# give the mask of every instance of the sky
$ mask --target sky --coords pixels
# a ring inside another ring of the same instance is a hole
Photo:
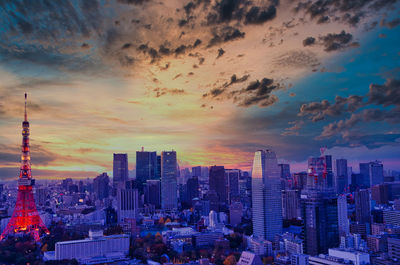
[[[255,150],[274,149],[281,163],[290,163],[293,171],[305,170],[307,157],[320,155],[320,147],[325,146],[333,158],[348,158],[356,172],[359,162],[382,160],[385,168],[400,171],[400,0],[306,0],[302,1],[266,0],[134,0],[38,1],[5,0],[0,3],[0,180],[16,178],[19,166],[24,92],[28,92],[28,114],[31,127],[31,151],[33,174],[36,178],[94,177],[103,172],[112,172],[112,153],[128,153],[130,169],[135,169],[135,152],[143,148],[150,151],[176,150],[181,168],[199,165],[223,165],[227,168],[250,169]]]

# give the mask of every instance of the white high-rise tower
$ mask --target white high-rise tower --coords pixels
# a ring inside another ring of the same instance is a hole
[[[275,152],[268,150],[260,150],[255,153],[252,172],[252,177],[253,227],[253,235],[259,238],[272,241],[275,235],[282,233],[282,209],[281,192],[280,173]]]

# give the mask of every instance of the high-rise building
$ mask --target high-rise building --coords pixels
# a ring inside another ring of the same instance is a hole
[[[294,219],[301,217],[300,210],[300,194],[299,190],[283,190],[282,193],[282,213],[283,219],[289,220]]]
[[[338,220],[338,212],[337,199],[334,192],[311,189],[309,190],[303,190],[301,195],[302,215],[304,222],[305,252],[310,255],[317,255],[323,253],[327,253],[329,248],[335,247],[339,246]]]
[[[109,176],[105,172],[100,175],[96,177],[93,181],[93,190],[95,194],[97,199],[102,200],[108,197],[109,195]]]
[[[126,154],[120,154],[114,153],[113,156],[113,187],[116,188],[120,188],[124,186],[126,181],[129,179],[128,162],[128,155]]]
[[[349,225],[348,212],[347,199],[346,195],[342,194],[344,195],[339,195],[337,202],[338,206],[338,222],[339,232],[340,236],[345,236],[349,234]]]
[[[369,190],[365,189],[361,189],[363,190],[356,191],[354,194],[355,204],[356,217],[356,221],[360,223],[371,223],[371,214],[370,201],[370,197]]]
[[[241,174],[241,170],[237,169],[225,169],[225,176],[227,183],[227,193],[228,199],[227,199],[229,203],[230,204],[235,201],[237,202],[240,201],[239,183],[239,179]]]
[[[369,163],[360,163],[359,166],[360,170],[360,174],[361,180],[358,180],[357,178],[357,183],[361,186],[367,188],[365,187],[370,187],[370,176],[369,167]]]
[[[335,165],[336,166],[335,183],[336,190],[338,193],[342,193],[348,185],[348,175],[347,160],[345,159],[337,159]]]
[[[288,164],[278,164],[280,171],[280,177],[284,179],[286,179],[290,178],[291,175],[290,170],[290,165]]]
[[[160,197],[161,191],[161,185],[160,180],[148,180],[146,181],[145,192],[145,203],[148,204],[154,205],[155,208],[158,209],[161,207],[161,195]]]
[[[194,166],[196,167],[192,167],[192,176],[202,177],[200,176],[202,176],[202,173],[201,166]]]
[[[239,202],[234,202],[230,205],[229,210],[229,216],[230,224],[233,226],[235,226],[241,223],[241,221],[243,214],[243,205]]]
[[[161,154],[161,202],[162,208],[168,210],[177,209],[177,157],[175,151],[163,151]]]
[[[371,191],[371,197],[378,205],[381,204],[388,204],[389,200],[389,185],[387,184],[380,184],[372,186]]]
[[[223,166],[211,166],[209,170],[209,189],[210,191],[214,191],[217,195],[218,197],[219,211],[223,209],[227,204],[227,182],[225,174],[225,170]]]
[[[325,155],[320,157],[312,157],[308,159],[308,165],[309,177],[310,177],[307,181],[307,186],[321,189],[322,188],[333,188],[333,181],[332,160],[332,156],[328,155]]]
[[[147,180],[156,179],[157,179],[157,156],[156,152],[152,152],[146,151],[142,148],[142,150],[136,152],[136,179],[138,183],[138,185],[139,193],[142,194],[144,185],[145,184]]]
[[[253,213],[252,217],[253,225],[253,233],[257,238],[273,241],[275,236],[282,233],[282,213],[281,192],[280,173],[275,152],[268,150],[260,150],[255,153],[252,172],[252,204]]]
[[[381,184],[384,182],[383,165],[380,161],[369,162],[369,167],[370,183],[370,187],[374,186],[375,185]]]
[[[138,193],[138,189],[135,188],[130,185],[129,185],[124,188],[118,188],[117,191],[117,211],[118,219],[119,223],[123,223],[125,218],[132,219],[136,219],[137,217],[139,206]]]
[[[191,206],[192,204],[192,200],[199,197],[199,183],[198,178],[197,176],[193,176],[187,180],[186,187],[186,200]]]

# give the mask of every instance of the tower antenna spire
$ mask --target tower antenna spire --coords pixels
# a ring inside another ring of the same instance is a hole
[[[25,91],[25,101],[24,116],[24,121],[27,121],[27,94]]]

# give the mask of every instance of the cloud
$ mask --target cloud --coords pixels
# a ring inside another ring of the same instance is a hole
[[[385,84],[381,85],[377,84],[372,84],[370,85],[368,95],[367,93],[368,98],[368,102],[371,104],[382,105],[386,107],[389,106],[393,105],[399,107],[400,107],[400,80],[394,79],[388,79]]]
[[[334,51],[341,50],[348,47],[355,46],[356,46],[356,42],[351,42],[353,38],[352,34],[348,33],[347,34],[344,30],[338,34],[334,33],[330,33],[325,36],[323,36],[319,37],[320,41],[324,47],[324,50],[328,52]]]
[[[303,1],[298,3],[294,10],[296,13],[303,12],[309,16],[313,20],[320,24],[329,22],[329,21],[338,19],[343,22],[348,24],[351,26],[356,26],[360,22],[361,18],[363,18],[369,13],[375,12],[392,5],[397,1],[395,0],[356,0],[350,1],[334,0],[329,1]]]
[[[392,29],[398,26],[399,24],[400,26],[400,18],[396,18],[390,21],[387,21],[384,19],[381,20],[380,25],[380,26],[390,28],[388,29]]]
[[[329,103],[329,101],[325,100],[320,101],[322,102],[314,102],[303,104],[300,108],[299,116],[308,116],[314,122],[322,120],[327,116],[337,117],[342,115],[346,112],[353,112],[364,106],[363,97],[356,95],[352,95],[347,97],[336,96],[334,104]]]
[[[218,51],[217,59],[221,57],[225,52],[222,48],[219,48]]]
[[[219,28],[215,28],[211,31],[213,31],[213,36],[210,40],[207,47],[212,47],[219,44],[236,40],[241,39],[245,37],[245,32],[241,32],[239,29],[229,26],[224,26],[226,27]]]
[[[315,44],[316,40],[314,37],[307,37],[307,38],[303,40],[303,46],[310,46]]]
[[[152,90],[155,94],[155,97],[158,98],[165,95],[181,95],[186,94],[185,90],[183,89],[179,89],[173,88],[175,89],[163,88],[156,88]]]

